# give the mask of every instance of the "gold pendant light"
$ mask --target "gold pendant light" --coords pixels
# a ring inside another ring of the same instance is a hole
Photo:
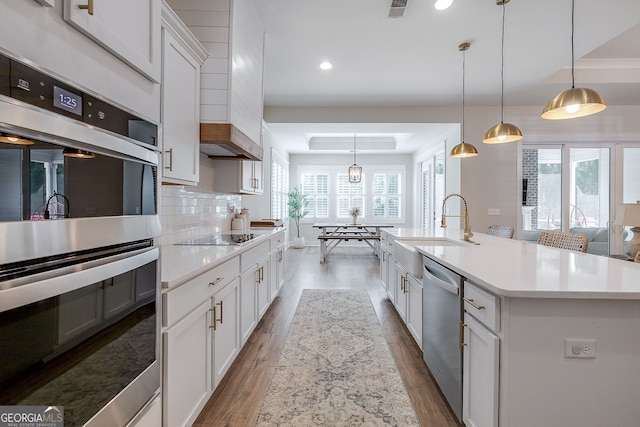
[[[505,4],[511,0],[496,0],[496,4],[502,7],[502,23],[501,56],[501,122],[490,128],[484,135],[483,142],[487,144],[496,144],[514,142],[522,139],[523,138],[521,130],[515,125],[508,123],[504,123],[504,50],[505,16]]]
[[[461,143],[455,146],[450,153],[450,157],[455,158],[473,157],[478,155],[477,149],[473,145],[464,143],[464,134],[465,126],[464,122],[465,116],[465,105],[464,101],[465,99],[464,95],[465,89],[465,52],[469,49],[470,45],[469,41],[458,45],[458,50],[463,52],[462,83],[462,111],[461,134]]]
[[[552,99],[543,110],[542,118],[552,120],[567,119],[581,117],[597,113],[605,109],[606,104],[602,96],[594,90],[586,88],[575,88],[575,69],[574,46],[574,40],[575,0],[572,0],[571,25],[571,68],[572,88],[562,92]]]
[[[63,156],[65,157],[85,159],[91,159],[95,158],[95,154],[91,152],[84,150],[72,148],[66,147],[68,148],[64,148],[63,152]]]
[[[9,134],[5,133],[5,134],[0,133],[0,142],[2,143],[6,143],[16,145],[33,145],[34,141],[17,135]]]
[[[348,175],[350,183],[360,183],[362,178],[362,167],[356,164],[356,135],[354,132],[354,161],[353,165],[348,168]]]

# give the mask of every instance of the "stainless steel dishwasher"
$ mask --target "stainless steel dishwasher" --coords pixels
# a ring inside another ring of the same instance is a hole
[[[423,358],[454,413],[461,421],[462,413],[462,351],[460,343],[460,324],[463,312],[462,297],[462,283],[463,277],[425,256],[423,260],[423,321],[422,328]]]

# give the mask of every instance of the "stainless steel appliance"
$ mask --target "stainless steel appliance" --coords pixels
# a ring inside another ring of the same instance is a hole
[[[462,414],[462,375],[463,365],[460,328],[463,311],[462,296],[462,285],[463,277],[427,257],[423,257],[423,321],[422,330],[423,358],[456,416],[461,420]]]
[[[153,240],[161,234],[157,208],[159,154],[155,145],[156,125],[59,76],[53,75],[24,59],[0,55],[0,247],[0,390],[0,405],[27,404],[65,407],[66,424],[94,426],[122,426],[131,421],[160,390],[159,268],[160,250]]]

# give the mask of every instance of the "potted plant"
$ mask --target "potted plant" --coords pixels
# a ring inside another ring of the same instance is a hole
[[[309,204],[308,196],[302,193],[299,187],[295,186],[293,190],[288,193],[288,210],[289,218],[294,220],[296,224],[297,236],[294,240],[293,245],[294,248],[303,248],[305,245],[304,237],[300,237],[300,220],[309,214],[308,206]]]
[[[352,217],[352,224],[355,225],[357,224],[357,219],[358,217],[361,213],[361,211],[359,207],[353,207],[350,211],[350,213]]]

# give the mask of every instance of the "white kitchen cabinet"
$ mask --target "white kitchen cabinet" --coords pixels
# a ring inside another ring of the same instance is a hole
[[[464,338],[463,369],[463,421],[467,427],[498,427],[499,377],[499,338],[486,327],[466,312],[464,318],[465,329]]]
[[[407,314],[406,325],[417,344],[422,350],[422,291],[423,289],[422,282],[409,273],[408,276],[408,281],[405,283],[408,290],[407,295]]]
[[[141,0],[132,2],[128,0],[64,0],[63,19],[98,44],[150,80],[156,82],[160,82],[161,69],[160,62],[160,34],[161,2],[154,0]]]
[[[213,388],[211,383],[212,349],[212,335],[210,331],[211,321],[211,300],[207,299],[187,316],[163,333],[163,353],[164,357],[163,370],[163,426],[168,427],[191,425],[206,402]]]
[[[381,237],[380,252],[380,271],[381,281],[384,287],[387,292],[389,291],[389,282],[390,262],[391,256],[390,252],[388,248],[387,241],[388,237]]]
[[[262,305],[266,297],[259,296],[259,292],[264,292],[268,297],[268,285],[269,275],[268,266],[269,262],[270,242],[265,241],[249,249],[240,255],[240,265],[242,273],[240,283],[240,294],[241,300],[240,315],[241,343],[244,344],[255,328],[259,319],[258,314],[258,302]],[[261,288],[261,281],[265,285],[266,291]]]
[[[278,246],[271,254],[270,265],[271,279],[269,284],[270,286],[270,300],[272,301],[277,295],[284,283],[284,257],[285,251],[284,246]]]
[[[383,278],[387,280],[386,285],[387,293],[391,301],[395,306],[396,288],[400,285],[396,283],[396,273],[395,269],[396,261],[394,255],[395,246],[395,242],[392,237],[388,236],[385,240],[386,251],[385,264],[386,262],[384,269],[386,274]]]
[[[214,294],[212,304],[212,322],[214,355],[213,356],[213,388],[217,387],[240,351],[240,334],[239,325],[240,293],[239,280],[236,279]]]
[[[271,248],[269,264],[270,275],[269,284],[269,301],[272,302],[278,293],[284,283],[284,261],[285,247],[284,240],[285,238],[284,231],[280,231],[271,236],[270,247]]]
[[[240,307],[240,322],[241,344],[243,346],[257,325],[257,311],[256,284],[258,276],[257,266],[254,266],[242,274],[240,280],[240,296],[241,300]]]
[[[268,307],[270,302],[269,295],[269,256],[267,255],[241,275],[241,306],[240,310],[241,318],[241,342],[243,346],[257,325],[258,322]]]
[[[395,292],[394,305],[402,320],[406,323],[407,317],[408,282],[408,277],[409,275],[406,271],[400,264],[396,262],[394,267],[395,275],[394,283],[395,282],[394,290]]]
[[[168,427],[191,425],[235,357],[239,350],[238,321],[237,317],[238,291],[239,257],[234,257],[200,275],[178,287],[164,292],[162,298],[164,330],[162,334],[164,360],[163,369],[163,426]]]
[[[260,161],[242,161],[242,191],[247,193],[262,194],[264,190],[263,163]]]
[[[161,110],[163,155],[163,181],[176,184],[196,185],[199,179],[200,115],[200,67],[206,57],[206,51],[168,6],[163,3],[162,16],[162,89]]]
[[[271,301],[270,294],[270,256],[266,256],[258,262],[256,274],[257,275],[256,282],[257,313],[257,322],[261,319],[269,306]]]
[[[500,339],[497,335],[500,329],[500,299],[469,282],[465,280],[464,289],[464,338],[463,363],[463,420],[467,427],[493,427],[498,426],[499,386],[499,353]]]
[[[264,189],[263,169],[261,161],[217,160],[214,163],[214,189],[216,192],[237,194],[262,194]]]

